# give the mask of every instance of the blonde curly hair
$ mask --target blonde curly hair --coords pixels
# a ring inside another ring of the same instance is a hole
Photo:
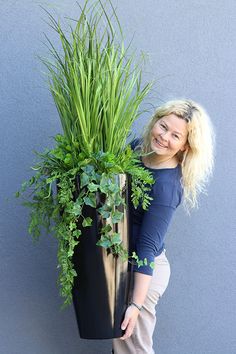
[[[174,114],[187,122],[188,134],[187,144],[188,148],[183,152],[180,151],[177,156],[182,168],[182,184],[184,192],[184,205],[187,210],[197,206],[198,195],[202,192],[206,192],[205,186],[210,176],[211,176],[214,164],[214,139],[215,141],[214,130],[210,118],[202,106],[192,100],[186,99],[175,100],[169,101],[157,108],[157,109],[146,128],[144,132],[142,142],[140,146],[141,151],[143,154],[147,154],[151,152],[150,139],[152,128],[159,119],[170,114]]]

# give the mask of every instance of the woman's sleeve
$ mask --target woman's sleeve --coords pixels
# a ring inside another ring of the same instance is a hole
[[[176,187],[168,183],[156,182],[156,187],[151,195],[153,199],[150,204],[148,210],[144,212],[141,225],[136,236],[136,252],[140,260],[144,260],[146,258],[149,263],[154,261],[155,255],[160,254],[160,250],[163,245],[163,241],[174,212],[180,201],[178,191]],[[153,271],[151,267],[149,266],[134,267],[134,271],[145,274],[152,275]]]
[[[135,150],[136,147],[140,144],[141,144],[142,140],[141,138],[137,138],[133,139],[130,143],[131,149],[134,150]]]

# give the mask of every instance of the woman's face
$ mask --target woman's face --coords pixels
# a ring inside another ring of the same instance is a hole
[[[156,122],[151,132],[151,148],[156,154],[165,156],[169,158],[173,157],[180,151],[184,151],[188,145],[187,142],[188,134],[187,123],[184,119],[180,118],[174,114],[170,114],[163,117]]]

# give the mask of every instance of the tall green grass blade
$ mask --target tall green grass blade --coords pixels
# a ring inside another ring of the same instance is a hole
[[[59,21],[56,21],[50,13],[46,11],[49,17],[50,25],[60,38],[61,50],[57,50],[50,39],[46,37],[53,61],[43,60],[47,68],[50,82],[49,87],[53,96],[61,121],[64,132],[71,144],[77,143],[79,151],[82,151],[89,155],[94,152],[108,151],[117,155],[124,149],[133,124],[140,114],[139,108],[151,88],[151,84],[147,84],[142,89],[141,80],[141,65],[136,63],[134,54],[130,55],[128,49],[124,45],[121,26],[111,0],[104,3],[100,0],[93,2],[86,0],[82,8],[78,3],[80,10],[80,15],[78,20],[71,19],[74,24],[69,26],[69,36],[62,28]],[[109,3],[109,11],[105,8]]]

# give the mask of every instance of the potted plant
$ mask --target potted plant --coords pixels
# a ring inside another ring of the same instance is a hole
[[[59,22],[48,11],[49,23],[59,36],[62,50],[58,51],[47,36],[47,41],[51,55],[50,59],[40,58],[48,69],[49,87],[57,108],[64,134],[59,134],[54,137],[55,145],[54,149],[47,149],[42,153],[36,153],[39,161],[32,169],[36,172],[29,180],[23,183],[20,190],[16,195],[24,198],[23,204],[30,208],[29,232],[35,240],[39,238],[42,227],[55,236],[58,242],[58,266],[59,270],[58,283],[64,302],[63,306],[69,305],[73,301],[82,338],[106,338],[119,337],[121,333],[120,326],[127,299],[128,284],[127,267],[130,257],[142,264],[147,260],[140,260],[135,253],[129,255],[128,244],[128,206],[131,201],[136,206],[141,202],[144,209],[148,207],[150,197],[147,193],[153,180],[149,172],[139,165],[137,155],[127,143],[133,122],[140,116],[140,105],[150,89],[151,83],[141,87],[141,70],[134,60],[134,55],[130,56],[125,48],[120,24],[110,1],[110,15],[100,0],[89,7],[89,0],[86,0],[78,20],[73,20],[69,31],[63,31]],[[31,195],[24,197],[26,190]],[[85,311],[86,320],[82,319]]]

